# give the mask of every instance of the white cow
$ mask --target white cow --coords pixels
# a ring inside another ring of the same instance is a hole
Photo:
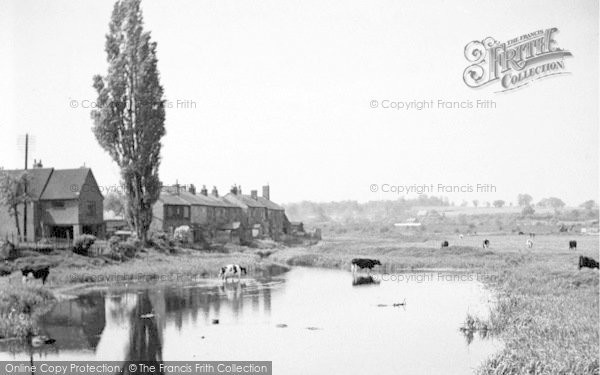
[[[527,249],[528,248],[532,248],[534,243],[533,242],[531,239],[528,239],[526,242]]]
[[[248,273],[247,272],[246,268],[241,266],[237,264],[230,264],[221,268],[219,273],[219,277],[225,281],[226,283],[229,278],[233,279],[236,275],[238,279],[238,282],[241,278],[242,272],[244,275]]]

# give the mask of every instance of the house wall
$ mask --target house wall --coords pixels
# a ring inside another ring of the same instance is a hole
[[[88,188],[86,189],[82,189],[79,196],[78,224],[93,224],[103,224],[103,197],[99,190],[98,186],[92,174],[88,173],[85,184]],[[90,215],[88,204],[93,204],[95,208],[93,214]]]

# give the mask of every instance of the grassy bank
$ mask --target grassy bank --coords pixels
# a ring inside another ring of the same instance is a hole
[[[597,270],[586,269],[578,270],[576,263],[580,254],[598,259],[598,237],[577,237],[579,250],[568,250],[567,242],[571,237],[557,235],[536,237],[534,249],[525,249],[523,236],[475,236],[462,239],[450,238],[451,246],[441,250],[438,243],[445,238],[402,237],[398,236],[377,237],[351,236],[327,240],[311,248],[284,249],[271,256],[274,260],[291,265],[328,267],[349,269],[350,260],[355,257],[371,257],[380,259],[384,266],[381,272],[424,269],[460,269],[485,274],[488,285],[497,292],[498,301],[484,325],[490,329],[490,333],[501,338],[505,344],[504,349],[484,363],[477,371],[481,374],[599,374],[598,354],[599,348],[599,278]],[[492,245],[490,249],[481,249],[483,238],[489,238]]]
[[[50,309],[55,300],[53,293],[44,288],[37,286],[30,286],[4,284],[0,286],[0,339],[15,337],[24,337],[37,334],[36,319]]]

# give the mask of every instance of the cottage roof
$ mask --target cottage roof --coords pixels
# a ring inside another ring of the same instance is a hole
[[[65,169],[43,168],[33,168],[26,171],[32,177],[28,186],[28,192],[34,200],[54,200],[58,199],[65,200],[78,198],[80,192],[84,187],[88,174],[91,173],[91,169],[87,168]],[[7,170],[3,172],[13,175],[16,175],[25,172],[22,168],[21,170]],[[97,188],[97,186],[89,188]]]
[[[26,172],[30,175],[30,181],[28,185],[28,194],[35,200],[39,200],[48,181],[53,169],[51,168],[41,168],[37,169],[31,169]],[[15,177],[26,171],[21,169],[19,170],[6,170],[0,171],[0,173],[3,172]]]
[[[228,202],[220,197],[215,197],[211,195],[206,196],[202,194],[193,194],[186,190],[181,186],[178,194],[176,190],[178,188],[171,186],[163,187],[163,193],[161,193],[161,198],[163,194],[171,195],[178,197],[189,205],[193,205],[215,207],[233,208],[237,208],[237,206]]]
[[[88,175],[90,172],[90,168],[79,168],[75,169],[69,169],[53,170],[49,180],[40,199],[46,200],[65,199],[77,199],[81,191],[86,188],[84,186]],[[94,186],[92,187],[87,187],[90,189],[98,187]]]
[[[225,197],[230,200],[236,202],[241,205],[253,208],[267,208],[264,204],[259,201],[252,198],[251,196],[247,195],[228,193]]]
[[[162,203],[168,205],[187,206],[190,204],[179,195],[170,193],[171,192],[161,192],[159,199]]]
[[[263,197],[258,197],[258,201],[269,209],[272,210],[284,211],[284,208],[273,202]]]

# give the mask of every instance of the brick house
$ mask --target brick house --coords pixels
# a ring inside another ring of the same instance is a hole
[[[284,208],[275,203],[270,200],[270,187],[267,185],[262,187],[262,196],[257,196],[256,198],[259,203],[263,204],[266,208],[266,220],[268,224],[267,232],[271,236],[273,240],[279,240],[281,236],[284,232],[284,228],[285,212]]]
[[[178,227],[184,225],[191,226],[191,219],[190,204],[179,195],[178,190],[172,191],[169,189],[163,189],[160,194],[159,198],[153,206],[153,219],[150,226],[150,230],[155,231],[161,231],[171,233]]]
[[[103,205],[103,197],[91,169],[87,168],[65,169],[44,168],[38,165],[34,168],[27,170],[4,170],[5,173],[16,175],[26,172],[30,177],[27,189],[31,200],[27,205],[27,220],[24,226],[23,205],[20,205],[18,214],[22,233],[26,241],[37,241],[42,238],[73,238],[83,234],[91,234],[97,236],[104,236]],[[9,215],[7,207],[0,207],[0,236],[17,236],[14,218]]]
[[[284,221],[285,213],[283,208],[270,200],[270,190],[269,186],[263,186],[262,196],[258,196],[257,190],[252,190],[250,195],[244,195],[238,187],[234,186],[231,190],[224,198],[231,203],[237,205],[242,208],[244,215],[244,225],[252,230],[252,237],[261,236],[268,236],[277,241],[283,233]]]

